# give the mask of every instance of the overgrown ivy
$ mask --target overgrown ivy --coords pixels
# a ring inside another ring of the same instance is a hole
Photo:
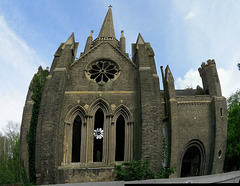
[[[29,180],[30,182],[35,184],[36,182],[35,163],[35,157],[36,137],[36,133],[38,118],[40,107],[42,95],[43,90],[46,79],[47,75],[48,76],[49,72],[46,68],[46,70],[43,70],[41,66],[38,69],[38,71],[34,76],[32,80],[31,89],[32,93],[32,97],[31,97],[34,103],[33,106],[32,110],[32,114],[29,131],[27,135],[28,150],[29,164]]]
[[[116,180],[123,180],[127,181],[136,180],[157,179],[169,178],[170,175],[175,172],[175,167],[166,167],[164,166],[164,162],[167,156],[167,142],[165,137],[163,140],[162,158],[161,163],[161,168],[158,173],[149,168],[150,164],[150,158],[148,158],[144,161],[138,160],[133,160],[129,162],[124,162],[120,165],[115,165],[115,167],[114,171],[116,176]]]

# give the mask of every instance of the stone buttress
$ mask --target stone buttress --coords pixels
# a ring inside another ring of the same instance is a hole
[[[37,183],[43,183],[47,184],[52,183],[56,183],[58,178],[56,177],[58,176],[56,171],[59,165],[58,162],[58,152],[59,150],[57,137],[59,132],[58,129],[59,126],[62,106],[62,102],[63,98],[68,77],[68,72],[70,63],[74,61],[78,45],[79,44],[75,42],[73,33],[66,42],[61,44],[54,56],[54,58],[51,69],[46,81],[42,96],[38,122],[37,128],[36,145],[36,173]]]

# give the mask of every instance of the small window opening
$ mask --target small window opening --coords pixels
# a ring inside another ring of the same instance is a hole
[[[223,108],[221,106],[220,111],[220,115],[222,118],[223,114]]]
[[[222,156],[222,152],[221,148],[218,152],[218,157],[221,158]]]

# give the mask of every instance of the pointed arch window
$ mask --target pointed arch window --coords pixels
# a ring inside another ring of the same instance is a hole
[[[94,127],[95,135],[94,139],[93,156],[93,162],[102,162],[103,148],[103,138],[104,118],[104,114],[101,108],[100,108],[96,111],[94,121]]]
[[[133,157],[133,123],[133,119],[132,115],[130,111],[126,106],[122,105],[120,105],[115,111],[115,112],[112,119],[112,136],[111,134],[112,146],[111,156],[113,162],[126,161],[131,161]]]
[[[84,163],[86,160],[86,148],[87,134],[86,136],[87,130],[86,111],[80,106],[78,105],[70,109],[66,116],[65,120],[64,139],[63,159],[62,166],[67,165],[73,163]]]
[[[123,116],[121,115],[120,115],[117,120],[116,123],[116,145],[115,149],[116,147],[115,154],[115,161],[124,161],[125,138],[125,120]]]
[[[72,162],[80,162],[80,158],[81,142],[81,131],[82,123],[81,119],[79,115],[77,115],[75,119],[73,124],[72,141]]]

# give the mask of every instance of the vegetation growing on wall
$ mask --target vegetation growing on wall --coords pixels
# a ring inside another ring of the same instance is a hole
[[[36,131],[40,106],[43,89],[46,79],[47,75],[48,77],[49,71],[47,70],[43,70],[41,66],[38,69],[38,71],[34,76],[32,80],[31,88],[32,92],[32,99],[34,103],[33,105],[31,122],[30,123],[30,127],[29,131],[27,135],[28,150],[29,156],[29,179],[31,183],[35,183],[36,182],[35,165],[35,157],[36,137]]]
[[[161,168],[159,172],[156,172],[150,169],[150,159],[148,158],[143,162],[140,160],[133,160],[129,162],[125,162],[121,165],[115,165],[115,169],[114,169],[116,176],[116,180],[126,180],[124,181],[137,180],[156,179],[170,178],[169,177],[170,175],[175,172],[175,167],[173,167],[169,168],[164,166],[165,159],[167,156],[167,141],[165,137],[163,140],[163,147],[161,164],[162,164]]]

